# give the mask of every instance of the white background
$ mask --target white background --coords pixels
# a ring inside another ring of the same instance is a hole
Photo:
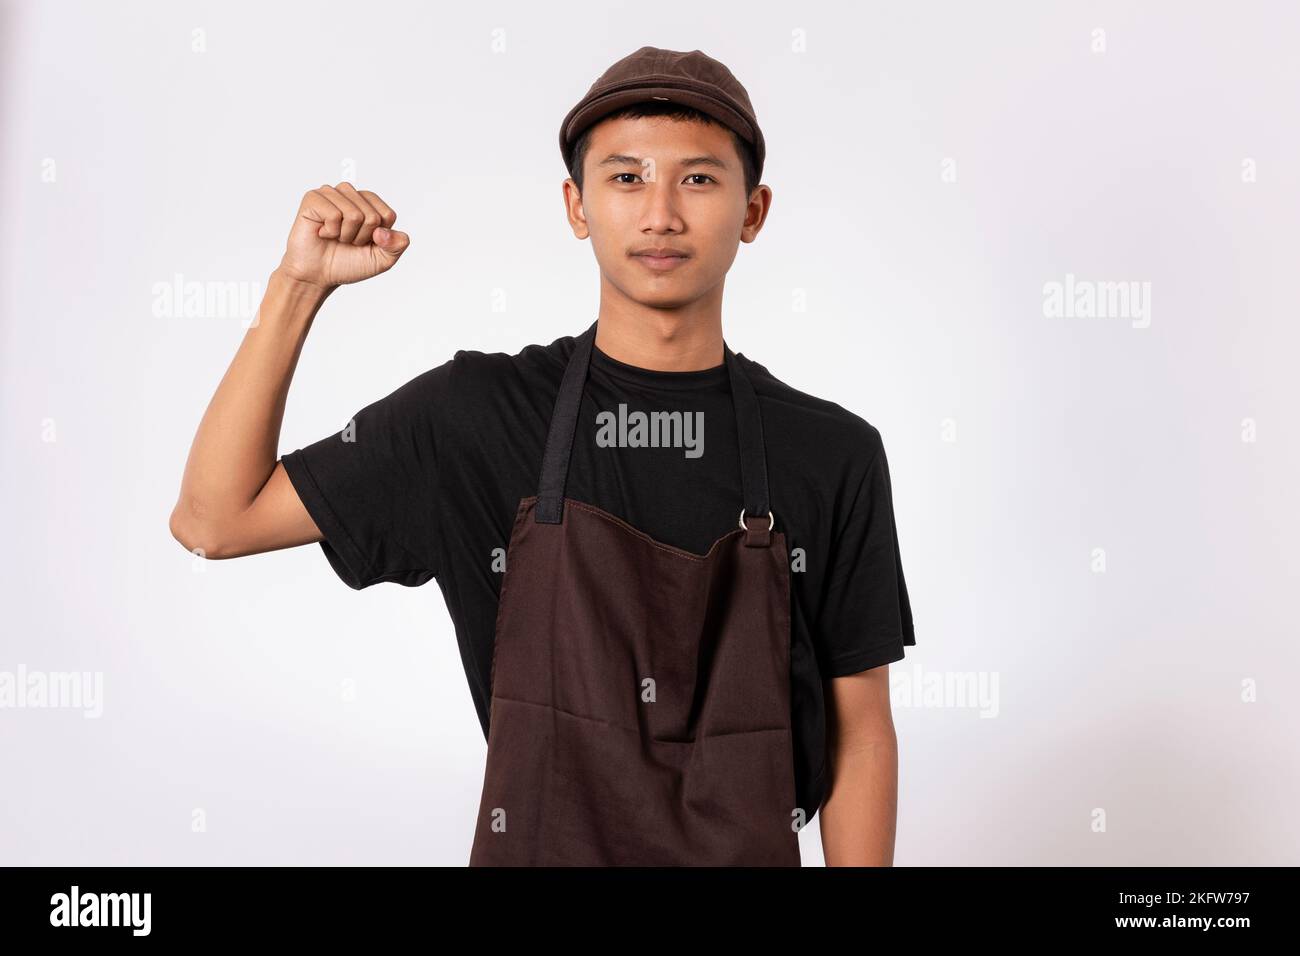
[[[385,584],[355,593],[333,575],[317,545],[229,561],[196,561],[166,527],[195,427],[245,331],[239,317],[156,314],[157,282],[265,283],[304,190],[346,178],[392,203],[413,246],[393,273],[333,295],[314,324],[289,398],[281,454],[338,430],[356,410],[464,348],[507,352],[584,330],[597,313],[596,261],[563,221],[559,121],[608,64],[643,45],[702,50],[726,63],[748,88],[767,139],[773,210],[759,241],[742,247],[726,284],[726,340],[792,386],[845,405],[883,433],[919,643],[892,670],[896,681],[981,675],[998,681],[995,716],[951,698],[894,702],[901,760],[897,864],[1296,864],[1298,855],[1297,536],[1296,364],[1300,19],[1293,4],[711,4],[707,10],[632,4],[159,3],[9,3],[0,9],[0,309],[0,670],[103,672],[103,717],[66,709],[0,709],[0,862],[21,864],[466,863],[486,751],[439,588]],[[1047,318],[1042,287],[1071,273],[1081,280],[1151,282],[1150,327],[1121,318]],[[805,865],[822,862],[816,825],[801,836]]]

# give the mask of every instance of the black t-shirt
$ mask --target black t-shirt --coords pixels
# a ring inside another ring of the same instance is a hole
[[[324,537],[320,546],[339,577],[356,590],[386,581],[417,587],[436,577],[454,625],[469,687],[486,738],[490,711],[490,676],[498,598],[513,521],[521,498],[536,494],[550,418],[575,337],[565,336],[548,345],[531,345],[514,355],[465,350],[359,411],[345,429],[282,457],[285,470]],[[762,366],[737,353],[760,399],[772,510],[791,551],[791,699],[797,796],[810,821],[824,798],[826,734],[822,681],[898,661],[916,640],[895,527],[888,461],[877,428],[842,407],[788,387]],[[617,361],[593,347],[565,492],[566,496],[602,508],[663,543],[704,555],[715,540],[737,528],[742,501],[735,415],[726,365],[686,372],[646,370]],[[703,428],[682,429],[677,446],[633,447],[635,429],[617,424],[637,412],[683,412],[682,419]]]

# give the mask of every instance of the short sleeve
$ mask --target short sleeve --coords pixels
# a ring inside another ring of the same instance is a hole
[[[357,590],[385,581],[419,587],[439,573],[439,548],[438,488],[443,449],[439,448],[439,419],[444,413],[453,362],[449,362],[415,377],[385,397],[362,408],[342,430],[283,456],[282,463],[297,493],[323,535],[320,545],[331,566],[345,583]]]
[[[894,512],[888,460],[878,433],[872,428],[875,450],[857,488],[830,555],[829,571],[813,637],[823,677],[844,676],[904,659],[904,645],[915,645],[912,615],[904,574]]]

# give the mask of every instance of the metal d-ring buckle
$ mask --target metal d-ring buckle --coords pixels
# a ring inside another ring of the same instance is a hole
[[[744,522],[745,509],[743,507],[740,513],[739,525],[742,530],[748,530]],[[774,528],[774,514],[769,508],[769,532]]]

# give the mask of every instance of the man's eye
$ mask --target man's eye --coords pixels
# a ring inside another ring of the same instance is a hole
[[[690,174],[686,179],[703,179],[712,181],[716,183],[716,179],[710,175],[706,174]],[[627,182],[622,180],[622,177],[633,177],[635,180],[640,178],[638,174],[628,173],[623,173],[614,175],[613,180]],[[705,183],[693,183],[697,185],[702,185]]]

